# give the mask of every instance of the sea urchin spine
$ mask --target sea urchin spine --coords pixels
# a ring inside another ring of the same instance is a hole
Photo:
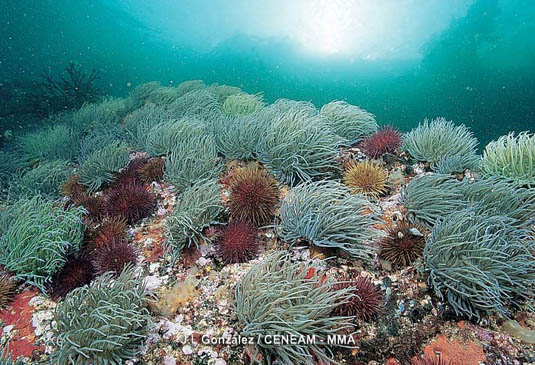
[[[98,274],[102,274],[106,272],[113,272],[117,277],[128,264],[136,265],[138,256],[136,248],[130,244],[125,240],[114,240],[107,245],[99,248],[95,253],[95,257],[93,263]]]
[[[380,257],[391,262],[393,265],[405,267],[413,263],[417,258],[422,257],[425,244],[425,236],[421,233],[424,229],[415,227],[406,222],[400,222],[395,226],[391,226],[388,230],[386,236],[381,239],[379,243],[380,247]]]

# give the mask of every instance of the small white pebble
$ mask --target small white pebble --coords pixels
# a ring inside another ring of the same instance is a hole
[[[215,365],[225,365],[227,364],[225,360],[221,359],[218,359],[215,363]]]
[[[190,355],[193,351],[190,345],[186,345],[184,346],[183,346],[182,350],[185,355]]]
[[[164,356],[164,365],[176,365],[176,359],[172,357],[168,356]]]

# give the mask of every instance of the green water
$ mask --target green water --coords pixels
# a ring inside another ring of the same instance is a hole
[[[216,1],[183,2],[168,0],[152,3],[133,0],[27,0],[2,0],[0,7],[0,79],[4,85],[1,96],[4,100],[1,115],[2,131],[29,121],[19,113],[23,107],[9,93],[11,87],[30,89],[44,69],[56,75],[72,60],[88,69],[95,68],[101,73],[97,84],[107,95],[126,96],[135,85],[153,80],[175,85],[184,80],[195,79],[238,86],[251,93],[262,92],[269,103],[281,97],[311,101],[319,107],[333,99],[343,99],[373,112],[380,124],[393,124],[406,131],[424,119],[440,116],[468,125],[480,140],[480,146],[510,131],[533,130],[535,107],[535,3],[531,1],[470,1],[436,2],[416,1],[408,3],[385,2],[382,7],[390,7],[390,17],[398,11],[400,19],[387,19],[376,21],[380,33],[376,38],[368,32],[364,41],[371,49],[378,49],[379,56],[370,58],[358,52],[327,55],[312,51],[303,52],[291,33],[300,30],[299,24],[278,33],[282,21],[277,22],[284,14],[277,12],[277,2],[270,2]],[[431,30],[424,27],[407,32],[409,24],[426,18],[426,24],[440,23]],[[387,52],[390,41],[402,37],[393,47],[409,50]],[[374,11],[373,7],[357,0],[357,9]],[[343,35],[349,40],[358,39],[359,33]]]

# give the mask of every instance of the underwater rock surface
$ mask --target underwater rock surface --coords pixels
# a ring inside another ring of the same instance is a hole
[[[406,135],[392,127],[380,129],[372,113],[344,102],[333,102],[318,110],[312,103],[282,99],[268,105],[260,94],[250,95],[233,86],[205,84],[195,79],[170,88],[156,83],[141,84],[126,98],[108,98],[44,120],[40,129],[13,137],[0,152],[2,177],[0,215],[0,263],[5,274],[0,282],[3,357],[26,363],[44,362],[85,364],[246,364],[250,363],[349,364],[525,364],[535,362],[533,299],[535,295],[535,136],[530,130],[487,145],[483,156],[477,155],[477,140],[467,127],[440,119],[426,121]],[[99,349],[77,348],[75,329],[84,332],[84,341]],[[114,268],[105,274],[102,267]],[[64,232],[69,222],[71,234]]]

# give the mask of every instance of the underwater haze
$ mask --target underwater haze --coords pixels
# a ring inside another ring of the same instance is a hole
[[[154,80],[171,85],[193,79],[237,86],[250,93],[263,92],[267,102],[282,98],[311,101],[318,107],[334,99],[346,100],[375,114],[380,125],[392,124],[407,131],[426,118],[441,117],[468,125],[480,140],[481,146],[507,132],[527,130],[533,127],[535,108],[535,3],[528,0],[381,1],[337,0],[262,1],[230,0],[181,1],[177,0],[142,1],[138,0],[26,0],[3,0],[0,5],[0,82],[28,89],[38,80],[44,69],[58,75],[69,62],[76,62],[88,70],[95,68],[99,73],[98,85],[106,94],[125,96],[137,85]],[[8,129],[13,121],[5,111],[0,115],[3,130]],[[18,116],[15,124],[24,123]]]

